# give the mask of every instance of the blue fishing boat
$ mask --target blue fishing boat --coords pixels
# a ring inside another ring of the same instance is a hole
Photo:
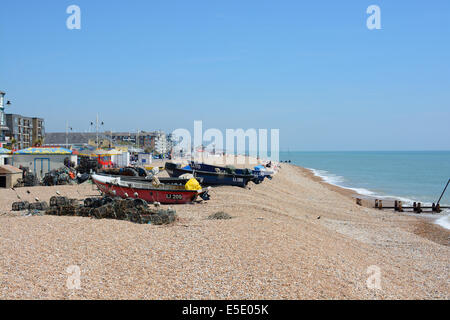
[[[254,181],[252,182],[258,183],[258,177],[252,174],[248,174],[226,173],[211,172],[199,170],[194,169],[189,166],[183,168],[181,165],[169,162],[165,163],[165,169],[169,176],[174,177],[179,177],[185,174],[192,174],[196,178],[202,178],[202,184],[207,186],[212,185],[224,185],[233,186],[246,187],[249,181]]]
[[[230,174],[251,175],[255,176],[254,182],[258,184],[262,182],[266,176],[262,170],[239,169],[232,167],[222,167],[208,164],[191,161],[190,164],[190,168],[197,170],[209,172],[224,173]]]

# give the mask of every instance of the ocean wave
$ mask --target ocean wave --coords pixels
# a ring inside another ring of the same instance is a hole
[[[445,228],[450,230],[450,215],[448,212],[448,214],[436,220],[435,223]]]
[[[332,174],[327,171],[323,170],[319,170],[310,168],[307,169],[311,171],[312,171],[314,175],[319,177],[325,181],[326,182],[334,185],[338,185],[338,183],[342,183],[344,180],[345,179],[341,176],[336,175]]]
[[[321,170],[310,168],[306,168],[309,170],[316,176],[320,178],[325,182],[348,190],[352,190],[359,194],[367,196],[379,196],[380,198],[384,197],[388,198],[386,196],[378,195],[374,192],[364,188],[358,188],[348,187],[343,185],[345,179],[344,177],[333,174],[325,170]]]

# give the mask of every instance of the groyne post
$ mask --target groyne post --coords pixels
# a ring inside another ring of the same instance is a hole
[[[421,204],[420,201],[417,205],[417,209],[416,207],[417,213],[422,213],[422,211],[423,211],[421,207]]]
[[[436,212],[438,213],[442,212],[441,208],[439,203],[438,203],[435,208]]]
[[[398,201],[398,210],[399,212],[403,212],[404,211],[402,205],[402,201]]]
[[[403,212],[402,201],[397,201],[396,199],[395,204],[395,211],[399,212]]]

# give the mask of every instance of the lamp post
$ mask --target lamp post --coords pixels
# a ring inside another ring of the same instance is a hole
[[[109,146],[110,150],[112,148],[113,136],[113,131],[112,128],[110,132]]]
[[[4,98],[6,94],[5,92],[1,91],[0,92],[0,146],[3,147],[3,145],[6,141],[6,134],[9,129],[6,125],[6,117],[4,112],[5,108],[6,107],[10,107],[12,103],[8,100],[5,106],[4,102]]]
[[[66,148],[69,149],[68,138],[69,132],[69,128],[71,132],[73,130],[72,127],[69,127],[69,123],[70,122],[66,121]]]
[[[96,140],[97,150],[99,147],[99,125],[104,126],[104,122],[99,123],[99,118],[97,113],[96,120]],[[95,125],[93,124],[95,123],[91,122],[91,126]]]
[[[139,137],[140,131],[141,130],[137,129],[137,140],[136,138],[137,142],[136,140],[137,144],[137,149],[139,149],[140,144]]]

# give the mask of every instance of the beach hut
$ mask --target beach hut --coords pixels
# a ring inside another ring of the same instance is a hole
[[[66,159],[76,163],[77,161],[77,156],[72,154],[72,151],[68,149],[59,147],[57,148],[29,148],[17,151],[13,153],[12,161],[12,165],[16,167],[27,167],[39,178],[43,178],[47,172],[50,172],[51,170],[58,169],[64,166]]]
[[[11,150],[3,148],[0,148],[0,165],[6,165],[11,164],[12,158],[12,154]]]
[[[1,165],[0,168],[0,188],[12,188],[16,184],[18,179],[23,177],[22,176],[23,171],[15,167],[8,165]]]

